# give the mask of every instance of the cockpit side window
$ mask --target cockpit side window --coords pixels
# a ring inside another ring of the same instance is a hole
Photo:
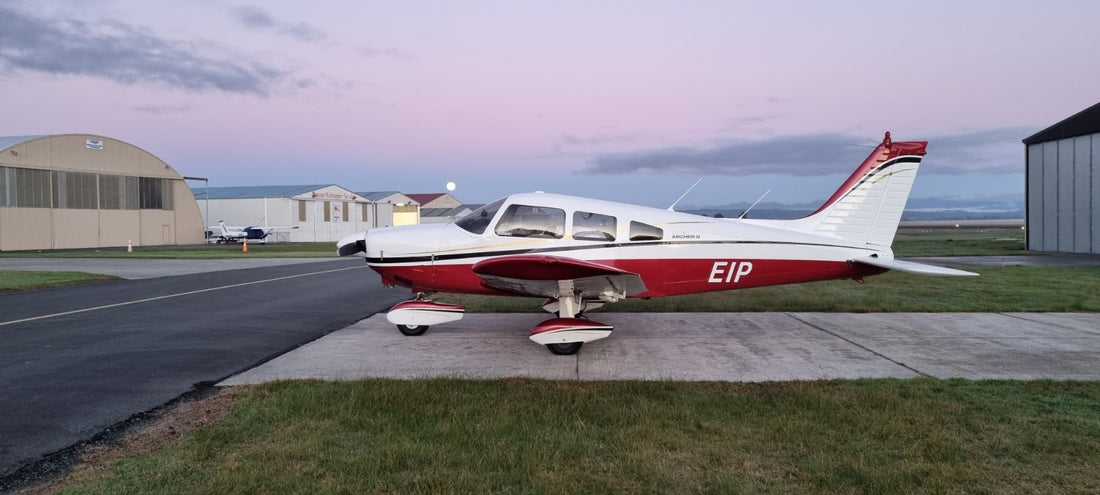
[[[663,237],[663,230],[657,227],[647,224],[631,220],[629,237],[630,241],[642,241],[661,240]]]
[[[456,221],[454,224],[474,234],[483,234],[491,221],[504,202],[504,199],[500,199],[475,210],[466,216]]]
[[[575,211],[573,217],[573,226],[572,237],[577,240],[594,241],[614,241],[616,237],[616,218],[612,216],[582,211]]]
[[[563,237],[565,229],[565,214],[563,209],[513,204],[506,209],[496,226],[495,231],[497,235],[513,237],[549,238],[559,239]]]

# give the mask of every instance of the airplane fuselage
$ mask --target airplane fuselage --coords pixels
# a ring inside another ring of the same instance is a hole
[[[376,229],[342,239],[337,245],[338,255],[364,255],[369,266],[381,274],[384,284],[405,286],[417,293],[416,299],[398,304],[386,316],[406,336],[422,335],[428,326],[460,319],[465,308],[433,301],[429,295],[436,292],[515,295],[546,298],[543,308],[557,316],[535,326],[528,337],[556,354],[575,354],[583,344],[609,337],[613,327],[578,316],[589,309],[626,298],[657,297],[846,278],[857,279],[891,270],[942,276],[973,276],[970,272],[894,259],[891,245],[927,143],[922,141],[894,142],[887,132],[883,140],[820,208],[809,216],[793,220],[720,219],[607,201],[540,193],[515,194],[486,205],[453,223]]]
[[[407,287],[416,291],[491,294],[509,294],[498,288],[489,287],[473,270],[475,263],[503,256],[559,256],[594,262],[640,275],[645,285],[644,292],[623,295],[627,297],[656,297],[833,279],[860,278],[886,271],[876,267],[851,263],[847,261],[883,252],[882,246],[856,245],[837,238],[791,231],[762,220],[723,219],[606,201],[542,193],[516,194],[489,205],[481,226],[475,223],[480,210],[458,223],[375,229],[366,233],[364,254],[370,267],[380,273],[385,283]],[[528,213],[519,220],[517,213]]]

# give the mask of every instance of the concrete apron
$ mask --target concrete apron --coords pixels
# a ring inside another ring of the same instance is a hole
[[[617,328],[610,338],[588,344],[575,356],[556,356],[526,338],[528,331],[549,315],[533,314],[470,314],[460,321],[430,328],[424,336],[404,337],[380,313],[222,382],[221,385],[251,384],[284,379],[346,380],[371,377],[410,378],[447,377],[486,378],[517,377],[590,380],[695,380],[740,382],[933,376],[941,378],[1000,379],[1100,379],[1100,314],[1068,313],[592,313],[590,317]]]

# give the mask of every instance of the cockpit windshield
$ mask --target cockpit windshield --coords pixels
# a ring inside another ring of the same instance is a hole
[[[500,199],[475,210],[468,215],[456,221],[455,225],[475,234],[483,234],[487,227],[506,199]]]

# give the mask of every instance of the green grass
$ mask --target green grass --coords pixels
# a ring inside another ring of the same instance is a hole
[[[1025,231],[1021,229],[1000,228],[980,229],[973,228],[941,229],[926,229],[904,228],[898,231],[892,247],[897,257],[925,256],[972,256],[995,255],[1019,255],[1038,254],[1025,250]]]
[[[1100,382],[1037,382],[917,379],[746,384],[649,382],[558,382],[523,380],[471,381],[447,380],[272,383],[249,390],[222,423],[195,432],[177,445],[150,455],[118,461],[112,478],[69,488],[67,493],[859,493],[1096,493],[1100,482]]]
[[[1004,312],[1100,312],[1100,266],[1058,267],[1007,266],[1001,267],[961,267],[960,268],[980,273],[980,277],[933,277],[893,272],[866,278],[866,283],[861,285],[849,280],[829,281],[650,299],[629,299],[605,306],[604,310],[627,312],[741,312],[772,311],[821,312],[933,312],[955,311]],[[469,312],[541,312],[541,299],[489,296],[441,294],[436,299],[445,302],[466,305]]]
[[[337,257],[335,242],[321,242],[319,243],[277,243],[265,244],[249,243],[247,252],[243,252],[243,245],[211,245],[134,247],[132,252],[127,252],[126,248],[112,248],[69,250],[35,251],[12,251],[0,252],[0,257],[33,258],[130,258],[153,259],[221,259],[244,258],[290,258],[313,257]]]
[[[114,276],[67,271],[32,271],[10,270],[0,270],[0,292],[5,291],[25,290],[48,287],[111,280],[118,279]]]

